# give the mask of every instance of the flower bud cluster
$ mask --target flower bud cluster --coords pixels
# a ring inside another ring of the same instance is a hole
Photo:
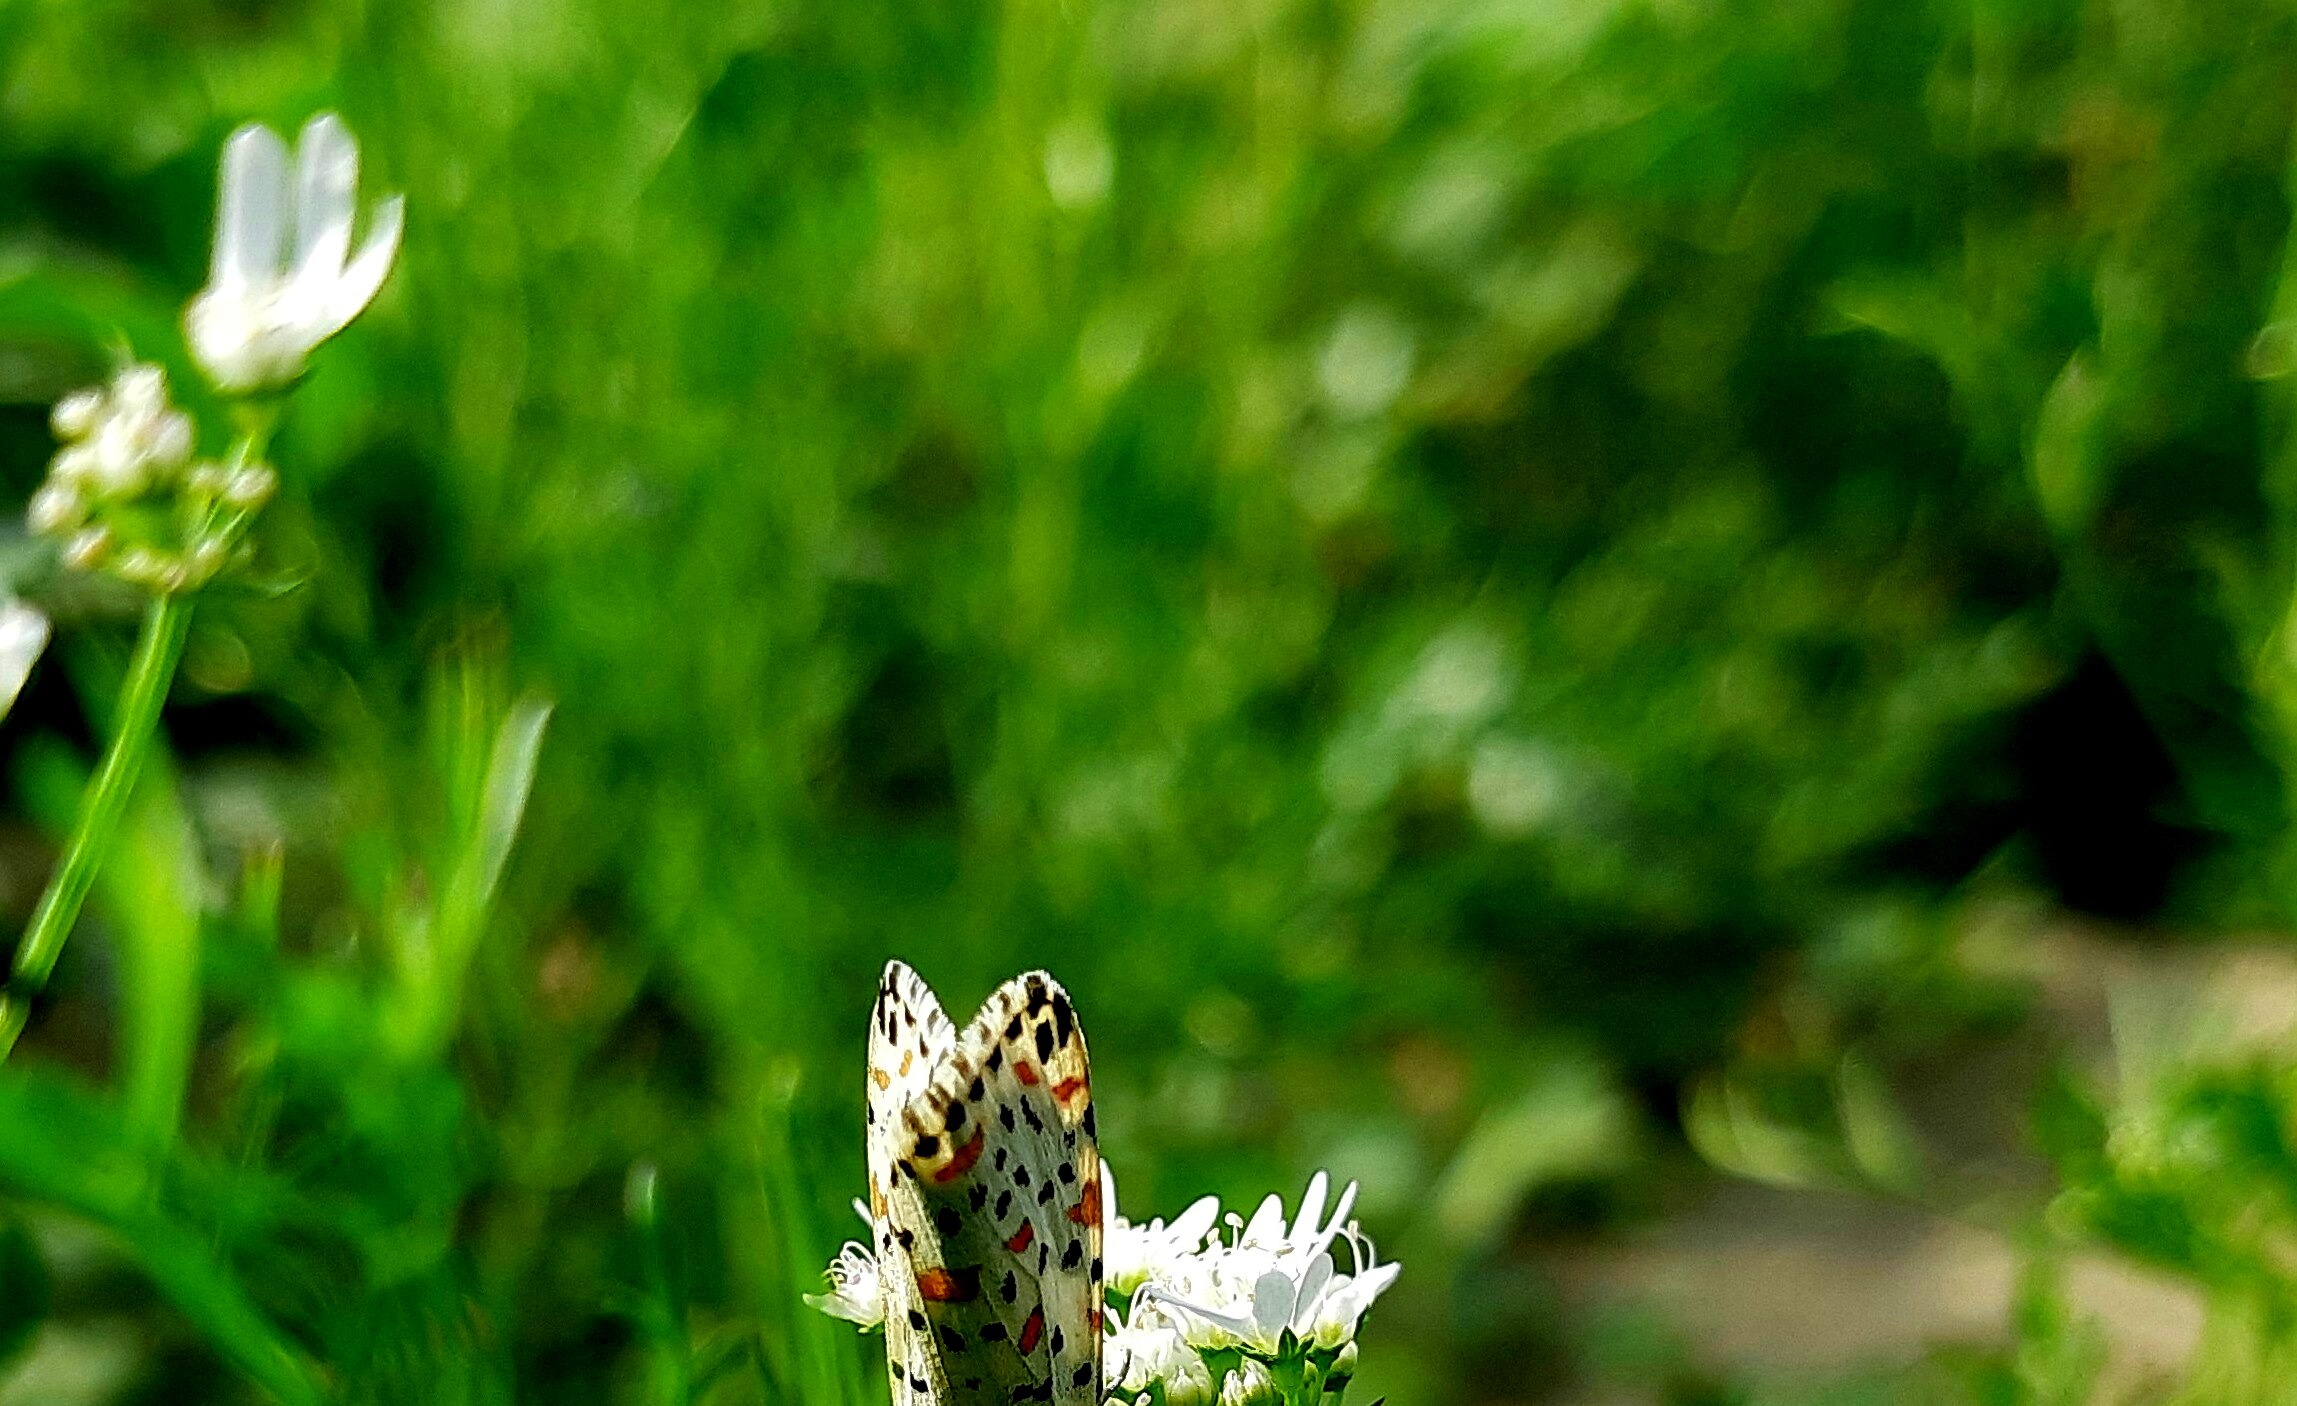
[[[170,403],[164,373],[152,364],[130,364],[105,387],[77,391],[57,403],[51,421],[62,446],[26,510],[31,530],[58,543],[67,567],[103,572],[157,594],[176,594],[195,589],[246,556],[245,531],[253,516],[276,492],[276,474],[262,463],[199,460],[193,421]]]

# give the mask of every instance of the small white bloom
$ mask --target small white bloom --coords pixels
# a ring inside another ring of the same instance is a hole
[[[868,1249],[857,1242],[848,1241],[826,1271],[831,1288],[828,1293],[804,1295],[804,1300],[810,1306],[829,1315],[855,1323],[865,1330],[879,1326],[884,1318],[883,1293],[878,1264]]]
[[[221,185],[210,281],[186,310],[186,329],[194,355],[221,390],[244,393],[279,386],[299,376],[311,351],[344,328],[374,297],[392,267],[403,225],[403,200],[394,196],[376,205],[365,242],[351,254],[358,171],[358,145],[337,116],[323,112],[306,124],[298,140],[291,173],[287,146],[278,135],[260,124],[243,125],[227,142],[221,162]]]
[[[1181,1273],[1180,1263],[1200,1252],[1220,1214],[1219,1198],[1207,1195],[1191,1205],[1168,1226],[1160,1217],[1140,1226],[1130,1222],[1114,1209],[1119,1205],[1115,1177],[1106,1159],[1102,1159],[1103,1205],[1111,1209],[1104,1248],[1106,1283],[1111,1292],[1126,1297],[1148,1282],[1170,1279]]]
[[[31,670],[50,639],[50,625],[46,616],[36,608],[14,598],[0,598],[0,716],[5,716],[21,692]]]
[[[824,1272],[832,1288],[825,1294],[803,1296],[805,1302],[820,1311],[856,1324],[865,1331],[881,1325],[884,1315],[882,1280],[878,1263],[868,1246],[849,1240]],[[850,1204],[874,1238],[877,1225],[867,1204],[856,1197]]]
[[[104,405],[104,393],[92,388],[72,392],[58,401],[51,412],[51,426],[58,437],[69,440],[83,439],[93,430]]]

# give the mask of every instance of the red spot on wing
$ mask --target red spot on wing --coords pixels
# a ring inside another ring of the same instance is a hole
[[[1032,1351],[1042,1335],[1043,1327],[1043,1314],[1041,1308],[1032,1311],[1029,1317],[1024,1324],[1017,1345],[1019,1350],[1024,1356]]]
[[[933,1302],[964,1302],[973,1300],[979,1293],[979,1268],[957,1268],[953,1269],[925,1269],[917,1272],[916,1278],[920,1299]]]
[[[1026,1061],[1016,1061],[1013,1067],[1017,1077],[1023,1085],[1036,1086],[1039,1082],[1039,1076],[1033,1065]]]
[[[1100,1188],[1098,1180],[1087,1180],[1082,1196],[1076,1204],[1068,1208],[1065,1214],[1072,1222],[1089,1227],[1099,1225],[1101,1217]]]
[[[1025,1219],[1021,1227],[1006,1243],[1008,1250],[1016,1254],[1022,1253],[1032,1242],[1034,1234],[1032,1223]]]
[[[1085,1087],[1086,1081],[1083,1076],[1072,1076],[1052,1086],[1051,1091],[1055,1099],[1065,1104],[1072,1096]]]
[[[983,1149],[985,1130],[977,1130],[972,1139],[954,1152],[947,1163],[933,1173],[933,1180],[944,1183],[955,1179],[971,1169],[979,1157]]]
[[[1088,1310],[1088,1325],[1093,1336],[1098,1337],[1102,1331],[1104,1313],[1102,1307],[1093,1304]]]

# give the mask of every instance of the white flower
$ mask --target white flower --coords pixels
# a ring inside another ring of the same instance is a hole
[[[878,1263],[868,1249],[857,1242],[848,1241],[825,1271],[831,1288],[826,1294],[806,1294],[803,1299],[808,1305],[829,1315],[855,1323],[865,1330],[879,1326],[884,1318],[884,1303]]]
[[[1320,1170],[1309,1182],[1298,1216],[1287,1226],[1280,1198],[1270,1195],[1247,1224],[1230,1217],[1232,1242],[1215,1241],[1200,1254],[1176,1261],[1141,1291],[1141,1299],[1177,1309],[1189,1344],[1207,1350],[1238,1348],[1266,1356],[1279,1352],[1285,1333],[1320,1349],[1335,1350],[1350,1342],[1364,1310],[1399,1274],[1399,1265],[1377,1265],[1370,1241],[1345,1219],[1358,1189],[1350,1182],[1327,1221],[1323,1213],[1329,1178]],[[1342,1237],[1350,1245],[1353,1273],[1337,1274],[1330,1247]]]
[[[311,351],[345,327],[375,296],[393,264],[403,224],[403,201],[395,196],[376,205],[365,242],[350,254],[359,161],[357,144],[337,116],[324,112],[309,120],[299,136],[291,174],[287,147],[278,135],[260,124],[243,125],[227,142],[222,157],[218,213],[209,284],[191,303],[184,319],[193,354],[221,390],[244,393],[279,386],[299,376]]]
[[[1133,1224],[1118,1213],[1115,1177],[1106,1159],[1102,1160],[1103,1204],[1111,1210],[1104,1249],[1106,1284],[1112,1293],[1128,1297],[1144,1284],[1177,1275],[1183,1262],[1203,1250],[1207,1236],[1220,1216],[1219,1198],[1207,1195],[1191,1205],[1168,1226],[1160,1217],[1144,1225]]]
[[[14,598],[0,599],[0,716],[5,716],[20,693],[34,664],[44,649],[50,637],[50,625],[46,616],[34,607]]]
[[[1215,1396],[1213,1380],[1201,1357],[1187,1342],[1171,1318],[1153,1303],[1138,1304],[1128,1321],[1113,1311],[1108,1314],[1109,1330],[1104,1337],[1103,1359],[1109,1392],[1143,1394],[1161,1384],[1165,1406],[1210,1406]]]
[[[831,1287],[829,1293],[803,1295],[804,1301],[819,1311],[858,1324],[864,1331],[881,1325],[885,1313],[879,1265],[867,1245],[848,1240],[824,1272]],[[857,1198],[851,1203],[858,1217],[875,1232],[875,1223],[867,1205]]]

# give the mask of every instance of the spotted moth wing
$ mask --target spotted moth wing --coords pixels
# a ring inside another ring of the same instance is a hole
[[[938,1375],[939,1357],[926,1351],[918,1338],[925,1319],[910,1254],[915,1232],[895,1224],[887,1192],[898,1180],[897,1144],[906,1137],[903,1114],[910,1103],[928,1089],[932,1075],[956,1042],[958,1033],[931,989],[907,965],[895,960],[885,967],[872,1016],[864,1087],[867,1174],[885,1312],[884,1323],[893,1406],[932,1406],[947,1399],[946,1382]]]
[[[954,1041],[923,1091],[902,1108],[892,1149],[897,1167],[886,1189],[887,1217],[913,1299],[902,1304],[913,1362],[890,1361],[892,1371],[931,1406],[998,1406],[1035,1400],[1062,1406],[1100,1406],[1102,1290],[1101,1180],[1086,1045],[1067,994],[1048,974],[1033,971],[1001,986]],[[895,1292],[888,1290],[889,1327]]]

